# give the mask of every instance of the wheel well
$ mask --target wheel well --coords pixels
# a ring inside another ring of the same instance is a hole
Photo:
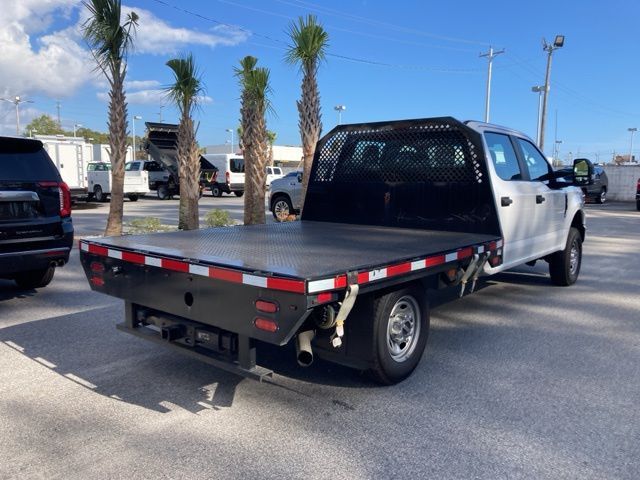
[[[580,211],[578,211],[574,216],[571,223],[571,227],[572,227],[576,228],[579,232],[581,236],[582,241],[584,241],[586,234],[586,230],[584,224],[584,212]]]
[[[291,199],[290,199],[289,195],[283,192],[278,192],[272,196],[270,207],[273,209],[274,204],[278,199],[283,198],[287,200],[291,203]]]

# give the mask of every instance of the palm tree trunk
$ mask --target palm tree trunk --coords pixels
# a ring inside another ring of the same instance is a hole
[[[303,181],[301,195],[302,200],[301,213],[304,206],[316,145],[322,130],[320,107],[320,98],[316,76],[316,69],[315,64],[305,66],[305,69],[302,85],[302,98],[297,103],[299,115],[299,123],[303,152]]]
[[[180,166],[179,178],[180,186],[179,228],[185,230],[199,229],[199,211],[198,207],[199,193],[199,182],[200,170],[199,153],[195,137],[193,122],[188,113],[182,115],[178,133],[178,155]]]
[[[265,210],[265,196],[266,170],[268,155],[268,143],[264,118],[264,112],[257,108],[242,107],[241,111],[243,120],[243,137],[245,169],[244,225],[261,224],[266,223]]]
[[[127,136],[127,127],[126,123],[127,111],[126,97],[124,91],[124,75],[118,74],[114,79],[111,87],[109,109],[109,142],[111,150],[112,179],[110,208],[105,232],[105,236],[117,236],[122,234],[123,213],[125,164],[127,148],[126,142]]]

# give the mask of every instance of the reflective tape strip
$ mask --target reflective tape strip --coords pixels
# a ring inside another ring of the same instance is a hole
[[[190,264],[189,267],[189,273],[196,275],[202,276],[209,277],[210,272],[209,271],[209,267],[206,266]]]
[[[248,274],[243,274],[242,279],[242,283],[245,284],[263,288],[267,288],[267,278]]]
[[[327,279],[308,282],[308,293],[313,293],[322,291],[331,290],[336,288],[336,278],[331,278]]]
[[[458,253],[456,252],[452,253],[450,253],[445,255],[445,262],[449,262],[454,261],[458,259]]]
[[[147,265],[157,267],[162,267],[162,262],[160,258],[145,256],[145,265]]]
[[[109,249],[108,250],[108,257],[117,259],[121,260],[122,258],[122,252],[117,250]]]
[[[88,244],[84,242],[80,242],[80,250],[88,252],[89,250],[89,246]]]

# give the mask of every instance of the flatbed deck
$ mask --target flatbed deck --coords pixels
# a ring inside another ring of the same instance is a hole
[[[90,242],[109,248],[168,257],[189,262],[236,269],[252,273],[273,275],[308,280],[342,274],[348,271],[359,271],[489,243],[500,239],[492,235],[332,223],[304,221],[287,223],[207,229],[189,231],[102,238]]]

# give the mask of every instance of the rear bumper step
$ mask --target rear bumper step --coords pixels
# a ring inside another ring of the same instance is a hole
[[[221,355],[209,349],[198,346],[188,346],[174,341],[181,338],[186,328],[176,325],[162,328],[159,332],[149,327],[142,326],[130,328],[126,323],[121,323],[116,326],[119,330],[173,349],[192,358],[202,361],[222,370],[248,378],[260,381],[272,377],[273,371],[255,364],[255,351],[251,346],[248,338],[240,336],[238,340],[238,354],[235,360],[227,356]]]

